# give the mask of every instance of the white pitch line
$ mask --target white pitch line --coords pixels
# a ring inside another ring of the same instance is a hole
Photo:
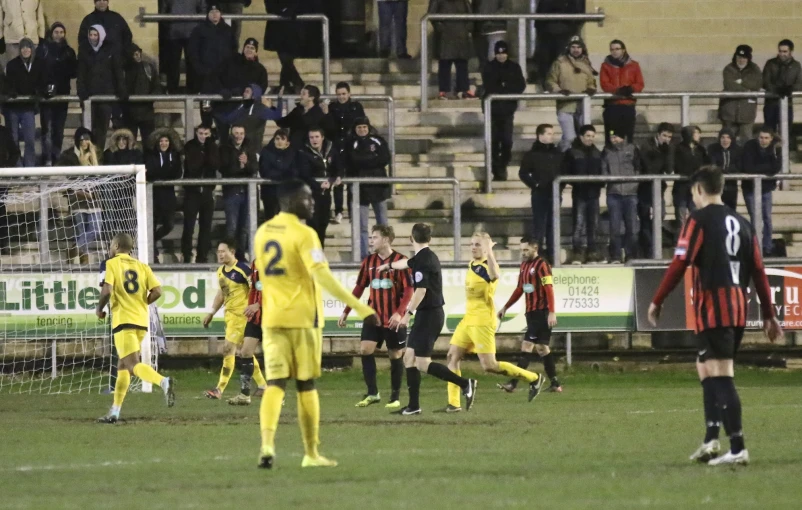
[[[703,409],[697,408],[695,409],[678,409],[656,410],[636,410],[628,411],[625,413],[631,415],[634,414],[647,414],[670,413],[684,413],[701,412]],[[759,409],[767,409],[790,408],[802,408],[802,404],[772,404],[768,405],[763,405],[747,406],[744,408],[748,410]]]
[[[84,470],[113,467],[123,467],[139,465],[169,463],[176,462],[157,458],[152,459],[128,461],[120,460],[114,460],[92,463],[78,463],[55,465],[42,465],[38,466],[30,465],[24,465],[0,469],[0,472],[32,472],[55,471],[78,470]],[[216,456],[211,460],[220,461],[224,461],[231,460],[231,457],[225,456]]]

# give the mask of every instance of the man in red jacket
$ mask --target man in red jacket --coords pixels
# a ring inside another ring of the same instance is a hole
[[[625,45],[622,41],[616,39],[610,42],[610,55],[606,58],[601,67],[600,79],[602,90],[608,93],[613,93],[620,98],[605,100],[603,117],[605,128],[605,143],[610,144],[609,136],[610,126],[616,126],[622,130],[628,142],[632,143],[636,116],[635,107],[636,100],[632,97],[632,93],[640,93],[644,87],[644,81],[639,64],[630,58]]]

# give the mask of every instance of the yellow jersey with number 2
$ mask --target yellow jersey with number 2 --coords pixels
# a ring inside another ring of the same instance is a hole
[[[256,234],[254,243],[255,251],[255,260],[262,286],[262,326],[268,328],[322,328],[324,324],[323,307],[321,289],[316,285],[312,275],[317,268],[328,266],[323,250],[316,232],[301,222],[297,216],[283,212],[261,225]]]
[[[118,254],[101,264],[101,284],[109,284],[112,288],[111,301],[112,327],[114,332],[124,329],[147,329],[149,324],[149,318],[147,298],[150,291],[161,285],[148,265],[126,254]]]

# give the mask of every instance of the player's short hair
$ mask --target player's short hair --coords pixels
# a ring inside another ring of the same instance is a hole
[[[119,233],[114,236],[113,241],[116,243],[119,250],[125,252],[129,252],[133,250],[133,239],[131,235],[127,233]]]
[[[336,84],[335,90],[341,89],[345,89],[349,92],[351,91],[349,83],[345,82],[346,81],[341,81]]]
[[[372,227],[372,232],[377,232],[383,237],[389,238],[391,243],[395,240],[395,235],[393,227],[388,225],[377,224]]]
[[[218,245],[220,244],[224,244],[228,247],[230,251],[236,251],[237,249],[237,242],[235,238],[233,237],[225,237],[219,241]]]
[[[700,168],[689,178],[692,186],[700,184],[705,193],[709,195],[719,195],[722,193],[724,184],[724,175],[722,169],[715,165],[705,165]]]
[[[430,243],[432,235],[432,230],[430,226],[426,224],[422,223],[417,223],[413,226],[411,235],[414,241],[419,244]]]
[[[593,125],[587,124],[589,125],[584,125],[580,127],[579,132],[579,136],[583,136],[588,132],[592,131],[592,132],[596,133],[596,129]]]
[[[290,139],[289,138],[289,130],[284,128],[279,128],[281,129],[276,130],[273,136],[273,139],[278,138]]]
[[[285,211],[289,205],[291,200],[306,186],[307,186],[305,182],[298,179],[293,179],[281,182],[278,186],[279,199],[281,210]]]
[[[658,125],[656,133],[657,132],[659,134],[664,132],[668,132],[672,134],[672,136],[675,132],[675,128],[673,124],[668,122],[662,122]]]
[[[539,248],[539,242],[532,237],[528,236],[523,236],[521,239],[521,243],[524,243],[529,245],[535,248]]]
[[[553,129],[554,126],[550,124],[539,124],[536,129],[536,135],[541,135],[545,133],[547,129]]]

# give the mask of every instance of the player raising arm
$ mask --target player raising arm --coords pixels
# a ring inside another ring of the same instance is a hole
[[[98,422],[112,424],[118,421],[122,404],[130,385],[131,373],[143,380],[160,386],[164,392],[168,407],[172,407],[175,403],[174,382],[172,378],[162,376],[148,365],[140,362],[139,356],[140,346],[148,330],[149,320],[148,306],[161,297],[161,285],[148,265],[133,258],[130,254],[133,248],[133,239],[129,234],[121,233],[113,238],[110,248],[111,258],[104,263],[101,269],[102,288],[96,311],[98,318],[102,320],[106,317],[105,307],[111,302],[113,338],[119,359],[117,380],[115,385],[113,405],[107,415],[98,419]]]
[[[690,181],[693,201],[698,209],[692,213],[684,226],[671,263],[648,311],[649,322],[656,327],[664,300],[683,278],[687,267],[691,267],[693,283],[693,305],[695,330],[698,348],[697,367],[703,390],[704,413],[707,430],[703,443],[690,458],[695,461],[704,462],[709,465],[748,464],[750,456],[744,445],[741,402],[734,384],[734,359],[743,337],[747,313],[747,289],[752,279],[760,301],[765,334],[772,342],[782,337],[782,331],[774,313],[768,281],[764,268],[759,244],[750,225],[745,219],[723,204],[721,197],[724,179],[720,167],[704,166],[691,176]],[[730,451],[719,457],[720,447],[718,438],[721,421],[730,440]]]
[[[275,456],[274,440],[288,379],[295,379],[297,388],[298,418],[305,450],[302,467],[334,467],[337,463],[318,454],[320,409],[319,399],[314,380],[321,376],[322,332],[324,321],[321,288],[350,307],[369,324],[377,326],[378,320],[373,309],[363,304],[338,282],[330,270],[316,232],[301,221],[313,219],[314,205],[311,189],[302,182],[294,180],[279,184],[280,214],[260,226],[255,238],[255,260],[262,284],[262,326],[267,385],[260,407],[260,425],[262,441],[258,467],[271,469]]]

